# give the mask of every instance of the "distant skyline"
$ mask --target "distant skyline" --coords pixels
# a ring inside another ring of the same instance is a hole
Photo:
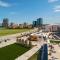
[[[41,18],[39,17],[43,18],[43,22],[46,24],[50,24],[59,23],[60,25],[60,0],[0,0],[0,24],[2,22],[3,18],[8,18],[10,22],[18,23],[29,22],[27,23],[32,23],[32,21],[38,19],[36,18]]]

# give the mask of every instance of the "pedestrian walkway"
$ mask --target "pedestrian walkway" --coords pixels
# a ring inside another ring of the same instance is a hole
[[[48,60],[60,60],[60,48],[58,44],[54,45],[53,44],[51,45],[55,48],[54,49],[50,52],[50,49],[48,46],[48,52],[49,56],[48,54]],[[50,56],[49,52],[52,54]]]
[[[55,60],[60,60],[60,47],[57,45],[53,45],[54,47],[54,51],[55,49],[56,53],[52,53],[52,56],[55,57]]]
[[[13,44],[17,41],[15,40],[11,40],[7,41],[5,43],[5,41],[1,43],[0,44],[0,48],[7,46],[11,44]]]

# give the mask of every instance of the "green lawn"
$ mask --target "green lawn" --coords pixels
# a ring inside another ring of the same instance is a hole
[[[2,28],[1,30],[0,28],[0,36],[8,35],[17,33],[22,32],[28,31],[32,29],[6,29]]]
[[[15,43],[15,44],[10,45],[2,48],[0,48],[0,60],[13,60],[24,53],[30,49],[31,48],[24,47],[20,45]]]
[[[54,43],[59,44],[60,42],[60,41],[56,40],[50,40],[50,43]]]

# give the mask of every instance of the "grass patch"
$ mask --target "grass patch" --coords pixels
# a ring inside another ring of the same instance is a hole
[[[8,35],[18,33],[28,31],[32,29],[7,29],[3,28],[1,29],[0,30],[0,36]]]
[[[60,42],[60,41],[58,41],[54,40],[56,41],[50,40],[50,43],[54,43],[59,44]]]
[[[21,46],[21,45],[15,43],[15,44],[10,45],[2,48],[0,48],[0,60],[13,60],[24,53],[30,49],[31,48]]]

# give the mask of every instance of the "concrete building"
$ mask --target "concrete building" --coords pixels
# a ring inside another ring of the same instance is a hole
[[[55,32],[59,30],[60,29],[60,25],[46,25],[44,30],[48,32]]]

